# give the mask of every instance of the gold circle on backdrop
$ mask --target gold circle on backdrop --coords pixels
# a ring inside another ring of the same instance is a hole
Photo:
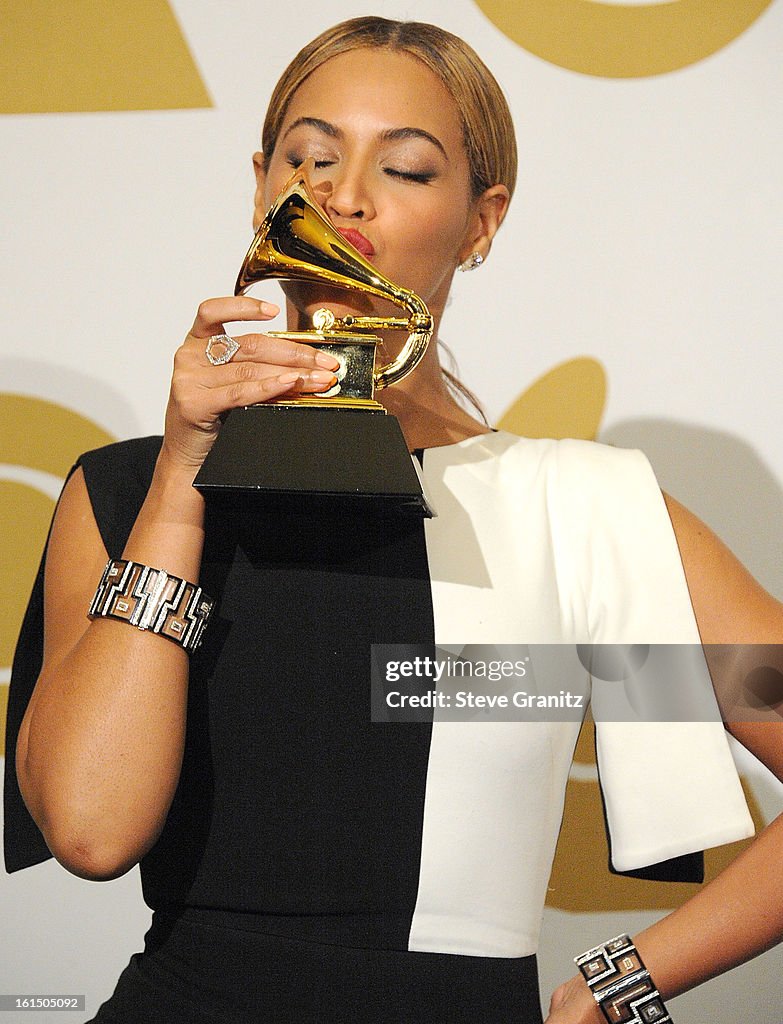
[[[0,535],[3,539],[0,545],[0,607],[4,608],[0,629],[0,667],[6,668],[10,666],[17,635],[29,596],[31,584],[37,570],[43,544],[55,504],[50,497],[27,485],[16,481],[0,480]]]
[[[653,76],[683,68],[707,57],[726,46],[752,24],[773,0],[676,0],[638,5],[599,2],[595,0],[525,0],[522,4],[505,0],[476,0],[477,6],[506,36],[531,53],[553,64],[588,75],[611,78],[632,78]]]
[[[63,478],[78,455],[88,450],[108,444],[117,439],[82,413],[53,402],[32,396],[0,392],[0,463],[22,466]]]
[[[6,672],[10,667],[17,636],[45,541],[54,506],[54,500],[31,483],[22,479],[0,479],[0,606],[4,610],[0,620],[0,671]],[[78,412],[36,397],[11,394],[0,394],[0,464],[22,467],[63,479],[79,453],[114,441],[112,435]],[[0,758],[4,754],[5,714],[8,686],[0,682]]]
[[[500,428],[529,438],[574,438],[594,440],[598,434],[604,409],[607,387],[605,371],[601,363],[590,357],[576,357],[555,366],[531,384],[508,407],[496,424]]]

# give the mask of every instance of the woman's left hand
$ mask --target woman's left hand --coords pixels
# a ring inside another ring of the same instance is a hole
[[[556,988],[551,998],[549,1012],[544,1024],[605,1024],[604,1018],[582,976],[578,975]]]

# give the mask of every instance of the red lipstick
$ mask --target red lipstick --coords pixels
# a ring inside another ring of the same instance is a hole
[[[375,255],[375,251],[372,245],[368,239],[355,229],[351,229],[337,228],[338,232],[364,256],[367,258],[371,258]]]

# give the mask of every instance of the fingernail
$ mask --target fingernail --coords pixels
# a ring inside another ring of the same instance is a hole
[[[308,376],[315,383],[331,383],[336,382],[336,378],[335,374],[326,370],[312,370]]]
[[[276,304],[263,300],[259,300],[259,307],[263,313],[271,315],[276,315],[280,310]]]
[[[321,351],[317,351],[315,358],[316,364],[327,369],[334,370],[338,368],[340,364],[338,360],[334,356],[327,352]]]
[[[301,379],[301,375],[295,371],[287,372],[278,376],[278,382],[282,384],[289,384]]]

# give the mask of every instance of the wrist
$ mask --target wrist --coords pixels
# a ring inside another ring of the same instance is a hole
[[[156,464],[149,490],[124,549],[121,558],[162,569],[173,575],[195,583],[199,581],[204,538],[205,503],[202,497],[192,486],[194,471],[185,467],[162,451]]]
[[[164,443],[156,463],[148,495],[148,502],[155,505],[157,512],[168,520],[202,526],[204,517],[204,498],[192,485],[199,467],[182,462],[167,447]]]
[[[563,984],[553,994],[550,1006],[550,1013],[546,1020],[546,1024],[607,1024],[594,997],[583,977],[579,974]]]
[[[581,974],[574,979],[577,992],[574,1002],[575,1019],[581,1024],[606,1024],[606,1019],[599,1004]]]

